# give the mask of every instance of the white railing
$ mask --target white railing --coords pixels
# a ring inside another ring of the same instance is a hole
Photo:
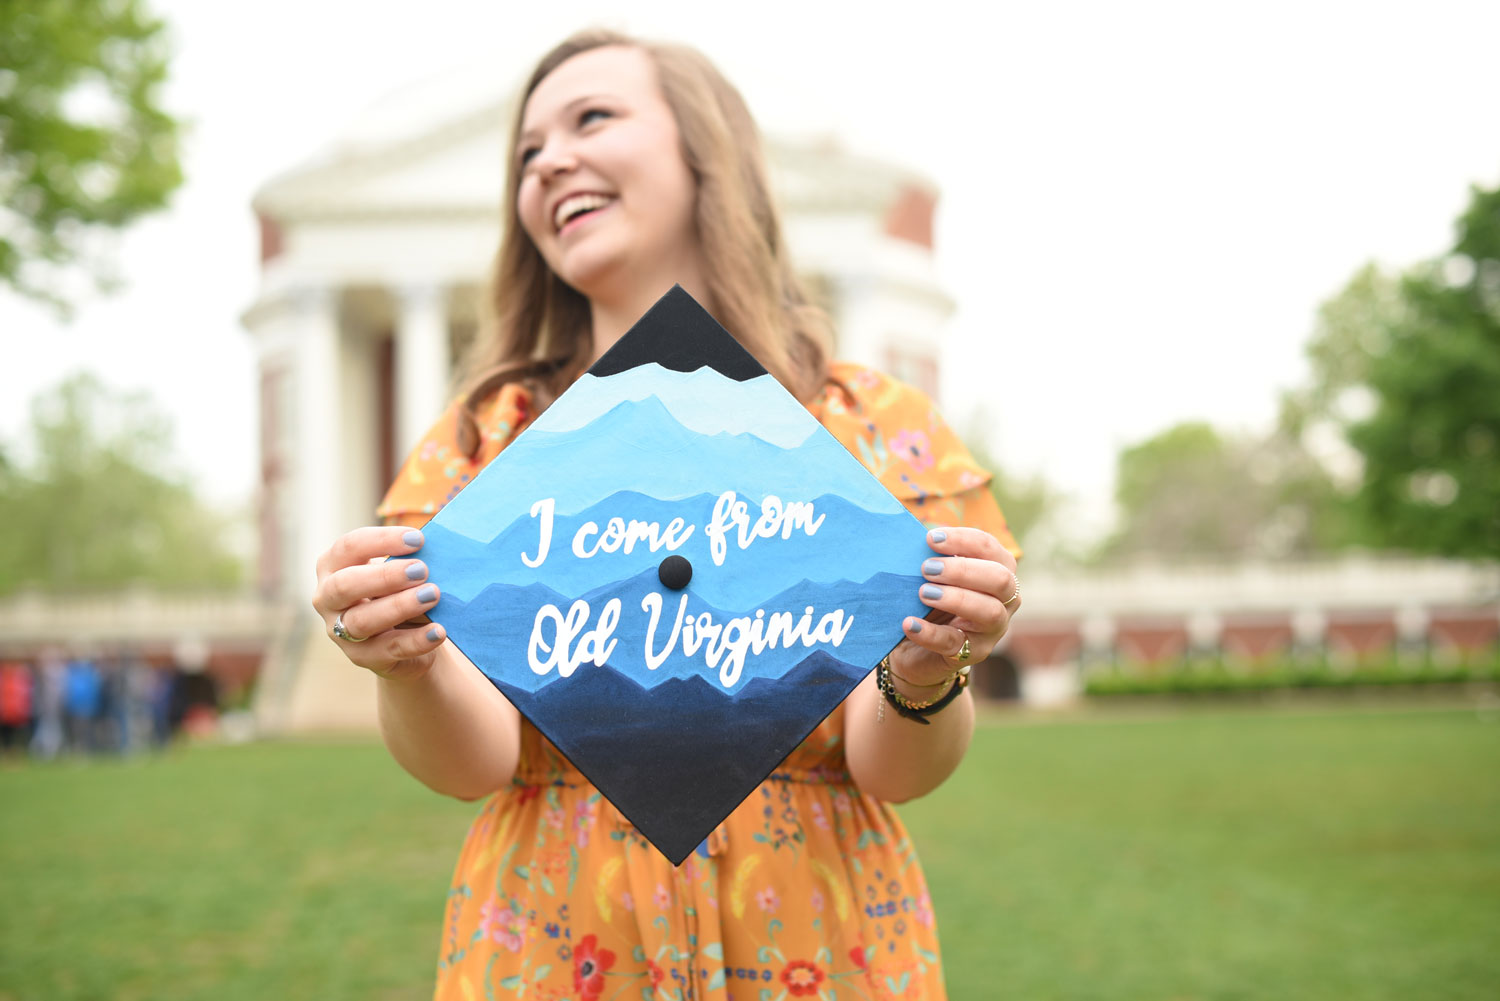
[[[20,652],[46,644],[123,644],[130,645],[174,643],[190,638],[207,644],[269,641],[286,616],[283,605],[253,595],[204,593],[196,594],[163,594],[145,590],[129,590],[115,593],[58,596],[27,593],[0,601],[0,651]]]
[[[1179,615],[1274,611],[1472,607],[1500,604],[1500,565],[1436,560],[1406,560],[1360,557],[1320,563],[1252,563],[1216,566],[1139,566],[1115,570],[1083,569],[1053,570],[1021,564],[1025,612],[1016,620],[1020,628],[1026,619],[1081,618],[1102,615]]]

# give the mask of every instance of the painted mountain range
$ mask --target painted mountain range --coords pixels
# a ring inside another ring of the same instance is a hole
[[[920,564],[929,553],[922,526],[686,293],[675,288],[428,524],[421,553],[444,596],[430,616],[445,626],[453,642],[674,862],[678,862],[822,720],[901,638],[901,619],[928,611],[917,598]],[[687,559],[693,575],[681,591],[664,586],[659,568],[668,555]],[[662,780],[679,773],[683,786],[663,792]]]
[[[597,386],[619,378],[642,384],[655,376],[663,376],[662,392],[704,391],[718,402],[723,427],[737,427],[747,419],[732,402],[743,385],[759,400],[771,389],[796,409],[782,417],[782,424],[802,424],[801,442],[788,448],[749,432],[702,432],[677,422],[669,396],[624,401],[580,427],[550,430],[552,410],[566,404],[579,385],[572,387],[507,449],[507,492],[485,508],[468,505],[442,519],[447,530],[484,543],[518,520],[527,517],[535,500],[554,497],[559,511],[580,512],[627,488],[663,501],[681,500],[704,492],[716,495],[731,489],[758,502],[766,495],[806,499],[830,493],[873,513],[903,514],[904,508],[770,376],[738,384],[706,369],[692,381],[672,379],[673,372],[649,364],[621,375],[592,381]],[[642,462],[650,482],[617,475],[623,465]]]
[[[789,695],[786,685],[761,679],[749,684],[737,699],[726,700],[702,679],[676,679],[649,692],[608,666],[592,670],[575,684],[555,686],[534,696],[499,682],[498,687],[544,732],[567,732],[565,752],[572,762],[608,762],[592,771],[590,779],[650,841],[675,863],[680,863],[737,804],[750,794],[826,715],[808,708],[837,705],[865,673],[820,652],[812,654],[796,671],[796,689]]]

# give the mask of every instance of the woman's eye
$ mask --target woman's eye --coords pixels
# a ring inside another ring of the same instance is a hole
[[[539,152],[539,147],[532,146],[526,148],[521,151],[518,158],[519,164],[523,167],[527,165]]]
[[[579,120],[580,126],[591,124],[594,121],[607,119],[611,117],[611,113],[602,109],[595,108],[583,111],[580,115]]]

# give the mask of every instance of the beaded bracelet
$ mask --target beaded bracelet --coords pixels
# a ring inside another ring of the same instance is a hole
[[[889,703],[898,715],[924,725],[930,725],[926,717],[936,714],[957,698],[968,684],[969,672],[968,665],[956,672],[949,690],[939,697],[925,702],[912,703],[894,687],[888,656],[877,665],[876,672],[877,689],[882,697],[878,707],[877,722],[883,722],[885,704]]]

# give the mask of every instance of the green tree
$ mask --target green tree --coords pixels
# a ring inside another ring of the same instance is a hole
[[[1399,275],[1388,273],[1372,263],[1365,264],[1338,294],[1321,305],[1314,330],[1305,349],[1311,374],[1306,384],[1282,396],[1280,419],[1281,432],[1298,437],[1332,431],[1340,438],[1349,423],[1366,415],[1370,405],[1368,385],[1371,360],[1390,343],[1393,328],[1402,321],[1407,308]]]
[[[0,283],[67,312],[60,279],[69,267],[80,267],[102,286],[110,284],[107,262],[95,254],[91,240],[99,229],[119,229],[143,214],[160,209],[183,180],[178,161],[179,125],[157,102],[168,64],[165,24],[149,15],[140,0],[0,0],[0,205]]]
[[[1371,541],[1390,547],[1452,556],[1500,558],[1500,189],[1472,189],[1470,207],[1458,221],[1455,247],[1443,261],[1409,270],[1400,284],[1402,308],[1380,327],[1364,376],[1374,399],[1373,413],[1349,424],[1348,439],[1365,460],[1357,499]]]
[[[1036,555],[1045,530],[1050,527],[1064,500],[1060,492],[1041,475],[1025,477],[1012,475],[996,468],[989,485],[990,492],[1000,507],[1013,536],[1021,546]]]
[[[224,547],[225,521],[205,507],[182,478],[169,471],[171,436],[168,421],[141,396],[112,394],[92,375],[80,374],[33,400],[30,433],[20,446],[0,449],[0,516],[14,545],[0,564],[0,595],[26,587],[52,592],[111,589],[137,582],[167,589],[234,587],[241,580],[240,562]]]
[[[1337,517],[1331,516],[1336,497],[1333,485],[1319,465],[1291,438],[1276,433],[1265,437],[1227,436],[1201,421],[1180,424],[1121,452],[1117,465],[1116,500],[1120,515],[1119,529],[1100,547],[1099,560],[1118,561],[1147,556],[1175,560],[1307,556],[1335,545]]]
[[[983,439],[978,429],[964,436],[971,453],[981,466],[993,472],[988,488],[1004,514],[1010,531],[1022,548],[1034,556],[1046,555],[1052,557],[1059,555],[1048,548],[1044,540],[1053,520],[1066,501],[1065,496],[1041,475],[1019,476],[1007,473],[982,445],[972,444]]]

